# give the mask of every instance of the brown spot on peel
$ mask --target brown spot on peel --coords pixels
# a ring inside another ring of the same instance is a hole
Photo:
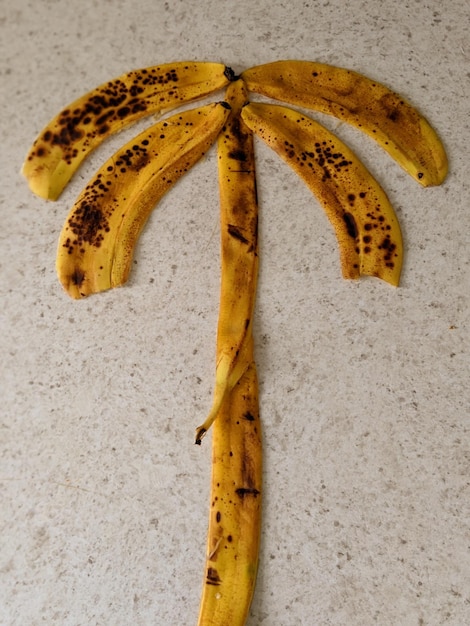
[[[207,584],[212,585],[219,586],[222,582],[216,569],[212,567],[209,567],[207,571],[206,582]]]
[[[260,491],[255,488],[245,488],[241,487],[236,489],[235,492],[239,497],[243,499],[245,497],[250,495],[255,497],[259,495]]]
[[[239,228],[233,225],[229,224],[227,228],[228,232],[231,236],[245,244],[246,244],[250,243],[248,241],[241,232]]]
[[[246,153],[242,150],[236,150],[229,152],[228,156],[233,159],[238,161],[243,162],[247,161],[247,157]]]
[[[83,282],[85,278],[85,273],[82,269],[76,268],[72,274],[70,278],[73,285],[80,287]]]
[[[348,235],[354,239],[358,236],[358,229],[354,217],[351,213],[347,212],[346,211],[343,215],[343,219],[345,223],[348,234]]]

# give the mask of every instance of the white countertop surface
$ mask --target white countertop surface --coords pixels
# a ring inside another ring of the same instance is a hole
[[[1,353],[0,458],[0,622],[1,626],[195,625],[202,583],[209,501],[210,434],[200,448],[193,443],[194,430],[209,409],[212,393],[219,280],[218,192],[214,149],[167,195],[152,216],[139,243],[131,279],[125,287],[77,302],[66,297],[55,276],[55,255],[58,235],[71,204],[97,167],[135,131],[127,131],[95,151],[56,204],[33,197],[19,171],[28,148],[47,121],[73,99],[97,85],[131,69],[183,59],[222,61],[238,72],[255,64],[286,58],[317,60],[354,69],[388,85],[419,107],[442,136],[450,159],[450,174],[442,187],[422,189],[367,137],[333,120],[329,124],[362,158],[388,192],[403,226],[406,256],[401,285],[397,290],[375,279],[350,282],[341,279],[337,245],[331,227],[317,202],[274,153],[257,142],[261,261],[255,335],[264,441],[264,514],[259,576],[248,626],[463,626],[470,623],[469,357],[470,15],[467,1],[359,0],[219,1],[2,0],[0,14],[1,137],[0,240]]]

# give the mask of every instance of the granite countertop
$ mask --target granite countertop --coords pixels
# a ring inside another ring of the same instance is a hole
[[[56,279],[55,258],[58,235],[71,204],[102,161],[136,132],[134,128],[110,140],[91,156],[55,204],[32,196],[19,171],[27,150],[45,123],[69,102],[96,85],[132,69],[183,59],[222,61],[238,72],[249,66],[283,58],[316,60],[353,69],[387,84],[421,109],[442,137],[449,155],[450,173],[443,186],[423,189],[363,134],[332,119],[320,118],[354,149],[380,181],[396,209],[403,228],[406,258],[398,290],[376,279],[342,280],[335,238],[326,216],[308,190],[270,149],[256,142],[260,209],[260,277],[254,330],[264,442],[264,505],[259,577],[248,626],[300,625],[357,626],[462,626],[470,623],[469,362],[469,147],[470,45],[468,4],[464,1],[324,0],[223,3],[213,0],[138,1],[17,0],[3,5],[0,15],[1,134],[0,249],[1,336],[0,479],[0,623],[5,626],[195,624],[202,583],[209,501],[210,433],[201,447],[193,444],[194,430],[208,411],[212,395],[219,281],[218,194],[214,149],[168,193],[150,219],[139,242],[131,277],[127,286],[79,301],[68,299]]]

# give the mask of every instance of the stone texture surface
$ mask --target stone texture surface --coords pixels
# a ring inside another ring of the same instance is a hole
[[[442,135],[450,157],[450,175],[442,188],[422,189],[369,140],[347,126],[325,119],[361,156],[386,189],[403,223],[407,257],[399,290],[370,279],[354,283],[341,280],[335,239],[324,214],[306,189],[273,153],[257,143],[261,240],[261,270],[255,332],[265,449],[265,498],[260,573],[248,625],[403,626],[463,626],[470,623],[469,349],[469,13],[466,1],[324,0],[257,2],[130,0],[103,1],[18,0],[3,4],[0,13],[1,137],[0,240],[1,356],[0,454],[0,623],[6,626],[195,624],[203,573],[210,466],[210,435],[201,448],[193,446],[193,433],[211,401],[219,275],[217,163],[213,151],[165,197],[141,237],[129,285],[77,303],[66,298],[57,282],[54,267],[56,240],[67,210],[96,167],[134,131],[111,140],[87,162],[56,204],[32,197],[18,172],[28,147],[47,120],[77,95],[129,69],[185,58],[223,61],[236,69],[281,58],[311,59],[349,67],[387,83],[421,108]]]

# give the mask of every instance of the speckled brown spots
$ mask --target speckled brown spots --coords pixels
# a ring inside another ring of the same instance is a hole
[[[221,515],[220,511],[217,511],[216,515],[216,519],[217,523],[220,523],[221,519]]]
[[[347,160],[341,152],[337,150],[333,142],[322,141],[314,144],[315,152],[302,152],[300,156],[301,160],[305,161],[309,167],[313,167],[314,163],[323,169],[323,182],[335,176],[345,169],[346,171],[351,164],[351,161]],[[309,158],[314,161],[309,162]]]
[[[113,109],[109,109],[111,110],[108,110],[96,119],[96,122],[95,122],[97,126],[102,126],[111,118],[115,115],[115,110]]]
[[[243,419],[247,420],[248,421],[255,421],[255,418],[252,413],[248,411],[243,414]]]
[[[285,151],[288,158],[292,158],[294,157],[296,153],[295,152],[294,145],[290,143],[287,141],[285,141]]]
[[[76,242],[80,245],[85,242],[99,248],[103,239],[103,232],[109,232],[109,223],[107,217],[104,213],[102,208],[96,204],[83,200],[77,207],[73,214],[70,218],[68,224],[70,229],[77,237]]]
[[[64,159],[69,165],[80,152],[88,150],[90,145],[98,143],[104,135],[119,129],[126,123],[137,119],[148,112],[158,109],[181,98],[181,93],[174,89],[180,81],[180,72],[190,72],[192,68],[188,65],[187,67],[167,69],[163,67],[156,67],[130,72],[124,76],[108,82],[81,98],[73,105],[63,110],[57,117],[54,124],[42,135],[28,159],[41,158],[54,146],[60,146]]]
[[[394,266],[393,258],[395,258],[398,256],[396,252],[397,247],[396,244],[391,241],[390,235],[387,235],[382,241],[378,247],[378,249],[384,251],[384,260],[387,266],[393,268]]]
[[[145,139],[140,145],[136,144],[126,150],[126,151],[119,154],[117,159],[115,162],[115,166],[120,168],[120,171],[123,173],[130,169],[137,172],[147,164],[149,160],[148,150],[145,146]]]
[[[99,248],[105,236],[110,230],[109,220],[114,210],[114,204],[109,195],[112,181],[106,180],[100,172],[86,187],[67,222],[68,230],[70,235],[62,246],[67,249],[69,254],[73,253],[75,249],[84,250],[84,244]]]

